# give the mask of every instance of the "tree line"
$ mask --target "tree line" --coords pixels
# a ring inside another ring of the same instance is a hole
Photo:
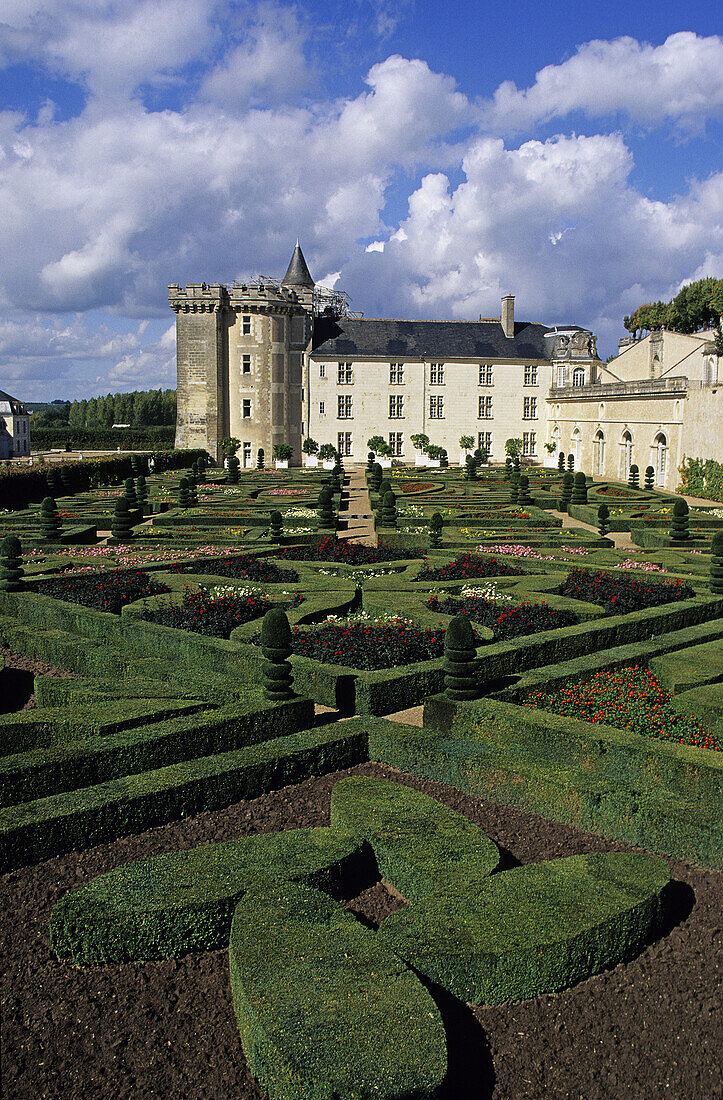
[[[723,341],[721,333],[721,315],[723,311],[723,279],[707,277],[685,285],[673,299],[667,302],[661,301],[641,304],[631,315],[624,317],[624,327],[638,340],[646,332],[662,328],[691,335],[703,329],[715,329],[719,338]]]
[[[128,393],[116,393],[54,405],[33,416],[33,428],[105,429],[110,428],[115,424],[129,425],[133,428],[176,425],[176,390],[162,390],[135,391]]]

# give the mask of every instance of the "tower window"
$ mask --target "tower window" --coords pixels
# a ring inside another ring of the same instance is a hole
[[[322,363],[323,364],[319,364],[319,377],[321,378],[325,378],[326,376],[326,365]]]
[[[242,315],[242,335],[251,335],[251,315]]]
[[[242,355],[242,374],[251,374],[251,356],[246,354]]]
[[[244,399],[242,402],[242,418],[246,419],[251,417],[252,414],[251,409],[251,399]]]
[[[325,415],[325,401],[319,401],[319,414],[321,415]]]

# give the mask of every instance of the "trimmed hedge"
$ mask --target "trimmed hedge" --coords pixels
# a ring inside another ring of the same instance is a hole
[[[332,791],[331,826],[368,841],[374,852],[382,877],[392,883],[397,890],[410,899],[418,899],[451,885],[488,876],[499,866],[499,848],[471,821],[418,791],[398,783],[364,777],[350,777],[337,782]]]
[[[486,879],[442,891],[389,916],[379,928],[379,939],[417,970],[467,1003],[498,1004],[560,991],[608,968],[630,959],[652,940],[662,923],[663,905],[662,895],[671,875],[664,860],[632,852],[574,856],[513,869]]]
[[[242,1044],[249,1067],[273,1100],[337,1100],[431,1098],[442,1084],[447,1068],[445,1032],[437,1007],[417,977],[376,935],[322,892],[284,881],[262,877],[246,894],[234,913],[229,953],[232,993]]]

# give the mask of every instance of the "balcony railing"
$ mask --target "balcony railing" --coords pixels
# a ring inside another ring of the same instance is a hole
[[[600,383],[572,386],[557,387],[553,384],[548,396],[548,400],[597,397],[601,399],[623,396],[670,394],[674,393],[685,394],[690,383],[686,376],[645,379],[626,382]]]

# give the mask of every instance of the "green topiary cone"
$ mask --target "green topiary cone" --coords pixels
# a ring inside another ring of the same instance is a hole
[[[270,513],[270,536],[271,540],[277,543],[282,542],[283,536],[283,521],[281,513],[277,510],[275,510]]]
[[[671,540],[677,543],[686,541],[690,538],[689,527],[689,508],[687,503],[684,499],[680,498],[674,503],[670,534]]]
[[[564,475],[562,485],[561,494],[557,509],[561,512],[567,513],[569,504],[571,499],[574,481],[574,475],[568,472]]]
[[[116,502],[114,514],[112,518],[111,529],[112,537],[120,541],[125,542],[133,538],[133,532],[128,502],[126,496],[120,496]]]
[[[129,478],[124,481],[124,495],[128,503],[129,509],[137,510],[138,506],[138,500],[136,494],[134,482],[132,478]]]
[[[239,470],[240,466],[239,459],[235,455],[228,459],[227,480],[230,484],[239,484]]]
[[[577,472],[574,476],[574,480],[571,498],[571,504],[587,504],[587,488],[586,475],[582,472]]]
[[[265,659],[262,663],[262,672],[264,695],[269,701],[283,701],[294,697],[292,669],[288,659],[292,654],[291,639],[291,630],[287,615],[281,608],[273,608],[265,614],[262,622],[261,635],[262,654]]]
[[[629,469],[628,484],[634,488],[639,488],[639,469],[636,464],[632,464]]]
[[[45,497],[41,504],[40,523],[43,538],[52,541],[58,541],[61,536],[61,526],[55,499],[51,497]]]
[[[392,528],[397,528],[397,522],[396,497],[392,491],[388,491],[383,497],[382,510],[382,526]]]
[[[22,591],[25,587],[23,579],[24,571],[22,567],[22,551],[20,539],[14,535],[6,535],[0,543],[0,590],[12,592]]]
[[[723,531],[718,531],[713,537],[711,547],[710,574],[710,585],[711,591],[715,594],[723,594]]]
[[[644,489],[651,492],[654,488],[655,469],[651,466],[647,466],[645,472]]]
[[[518,503],[521,505],[531,505],[533,501],[529,493],[529,478],[527,475],[521,474],[519,478],[518,493]]]
[[[599,534],[604,537],[610,532],[609,517],[610,514],[609,509],[605,504],[601,504],[598,509],[597,517],[598,515]]]
[[[444,663],[446,696],[456,701],[468,701],[478,698],[481,694],[478,681],[475,634],[469,621],[465,616],[457,615],[452,618],[445,633]]]

